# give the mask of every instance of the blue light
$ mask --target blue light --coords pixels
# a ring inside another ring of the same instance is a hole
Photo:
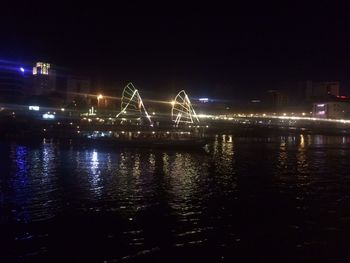
[[[25,71],[26,70],[22,67],[20,67],[20,70],[23,74]]]
[[[55,119],[55,115],[48,113],[46,113],[42,115],[42,118],[45,119]]]
[[[205,102],[204,103],[209,101],[209,99],[207,98],[199,98],[200,103],[201,102]]]
[[[40,107],[38,106],[29,106],[29,108],[28,106],[29,110],[39,111],[40,109]]]

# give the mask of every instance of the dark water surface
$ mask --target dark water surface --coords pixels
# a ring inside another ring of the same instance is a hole
[[[1,170],[0,175],[0,262],[263,262],[350,262],[350,138],[313,135],[298,135],[282,137],[246,138],[220,135],[204,150],[198,150],[114,149],[78,148],[47,140],[37,145],[8,142],[0,143]]]

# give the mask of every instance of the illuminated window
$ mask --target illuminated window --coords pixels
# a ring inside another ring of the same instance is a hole
[[[37,62],[35,67],[33,67],[33,75],[41,74],[44,75],[48,75],[49,73],[50,65],[49,63]]]

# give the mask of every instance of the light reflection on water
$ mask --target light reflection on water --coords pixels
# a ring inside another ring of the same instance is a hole
[[[98,152],[94,150],[92,153],[88,152],[86,153],[87,157],[85,158],[90,159],[90,161],[88,165],[90,168],[88,175],[88,180],[90,185],[89,189],[90,188],[96,198],[100,197],[101,194],[103,189],[103,186],[101,186],[101,171],[99,165],[100,165]]]
[[[297,237],[289,245],[305,247],[308,243],[319,244],[312,234],[317,228],[334,227],[340,223],[334,218],[325,224],[313,214],[327,213],[342,200],[340,208],[347,207],[349,200],[345,198],[350,191],[349,176],[350,138],[342,136],[334,137],[315,135],[301,135],[251,138],[235,137],[231,135],[217,135],[212,143],[205,150],[191,151],[140,149],[117,149],[110,151],[95,148],[77,149],[71,146],[64,147],[54,142],[46,141],[37,147],[26,146],[13,143],[1,148],[2,156],[8,155],[9,164],[0,180],[1,222],[28,223],[42,221],[70,212],[104,214],[100,222],[111,241],[124,240],[125,252],[120,251],[110,258],[121,258],[141,251],[163,246],[164,238],[169,247],[184,247],[196,245],[211,244],[227,254],[230,249],[238,249],[248,233],[253,241],[261,241],[259,233],[273,227]],[[106,214],[122,221],[125,228],[118,232],[115,225],[107,225]],[[346,218],[350,214],[345,210],[338,210],[337,216]],[[256,220],[260,215],[263,219],[258,225]],[[160,234],[154,235],[156,229],[161,229]],[[277,236],[274,245],[280,245]],[[304,235],[297,235],[302,230]]]
[[[52,218],[60,207],[60,192],[58,184],[58,175],[55,167],[59,163],[60,153],[56,151],[56,146],[48,142],[44,142],[40,150],[36,149],[32,150],[25,146],[11,144],[10,158],[12,161],[10,177],[4,190],[6,199],[15,206],[11,210],[14,215],[14,220],[21,222],[27,222]]]

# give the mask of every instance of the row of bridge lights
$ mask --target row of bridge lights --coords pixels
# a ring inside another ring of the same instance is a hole
[[[269,116],[265,113],[261,114],[233,114],[239,117],[245,117],[249,116],[251,117],[255,116],[259,116],[259,115],[264,117]],[[99,101],[105,97],[101,94],[99,94],[98,96],[97,94],[98,105],[99,107]],[[284,113],[281,115],[285,116],[292,115],[290,116],[298,115],[293,112],[289,114],[288,113]],[[173,107],[177,101],[173,100],[169,102]],[[304,116],[308,115],[307,113],[303,112],[302,111],[301,115]],[[153,112],[152,111],[152,115],[154,115],[157,113]],[[277,113],[272,113],[272,115],[277,115]],[[127,111],[122,112],[125,114],[126,112]],[[312,112],[309,113],[312,114]]]
[[[97,96],[98,104],[99,106],[99,101],[105,97],[101,94],[98,94]],[[171,102],[170,100],[170,104],[173,106],[174,106],[176,102],[174,101],[176,100],[172,100]]]
[[[265,113],[261,114],[257,113],[253,114],[253,113],[247,114],[239,113],[233,114],[230,116],[237,117],[261,117],[278,116],[305,116],[313,114],[311,113],[313,112],[305,113],[307,112],[297,113],[291,112],[293,113],[283,113],[279,114],[275,113],[267,114]],[[233,118],[228,118],[227,115],[218,115],[214,117],[216,118],[221,117],[225,119],[231,119]],[[199,115],[199,117],[208,117],[205,115]],[[210,116],[212,117],[213,117],[215,116]],[[207,115],[209,116],[211,115]]]
[[[105,97],[101,94],[99,94],[98,96],[97,94],[98,108],[100,104],[100,100],[104,98]],[[174,101],[176,100],[174,100],[169,103],[173,106],[174,106],[176,102]],[[152,112],[152,115],[156,115],[156,113],[154,112]],[[124,111],[122,112],[125,114],[128,112]],[[93,107],[92,110],[93,112]]]
[[[190,132],[180,132],[180,134],[186,134],[190,135],[192,133]],[[123,134],[127,133],[125,131],[121,131],[122,135]],[[141,131],[137,131],[137,134],[141,134],[142,132]],[[156,132],[154,131],[152,131],[152,134],[156,134]],[[168,132],[167,130],[166,134],[170,134],[169,130]],[[108,133],[113,133],[111,131]]]
[[[190,132],[182,132],[184,131],[180,132],[180,134],[186,134],[190,135],[192,133]],[[123,134],[127,133],[125,131],[121,131],[122,135]],[[141,131],[137,131],[137,134],[141,134],[142,132]],[[156,134],[156,132],[154,131],[152,131],[152,134]],[[168,132],[167,130],[166,134],[170,134],[169,130]],[[112,132],[113,131],[109,131],[110,135]],[[79,129],[77,132],[80,133]],[[44,129],[45,131],[47,130],[45,129]]]

